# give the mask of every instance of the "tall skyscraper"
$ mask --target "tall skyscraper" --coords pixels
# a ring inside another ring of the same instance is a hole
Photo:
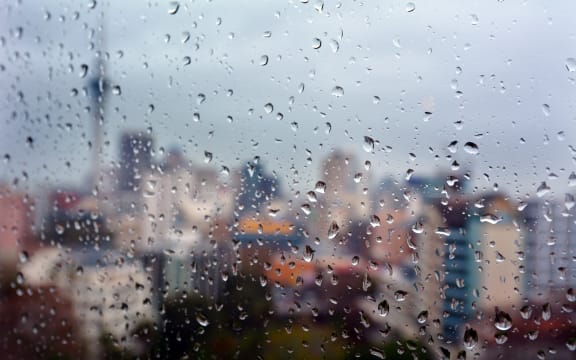
[[[152,164],[152,158],[153,140],[151,135],[143,132],[128,132],[121,135],[120,152],[120,168],[118,176],[119,184],[119,190],[124,191],[138,191],[143,173],[149,171]]]

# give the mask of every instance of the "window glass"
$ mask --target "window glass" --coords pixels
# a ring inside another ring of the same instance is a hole
[[[571,1],[518,0],[478,1],[324,1],[319,0],[211,1],[48,1],[6,0],[0,9],[0,351],[9,359],[263,358],[489,359],[504,358],[572,359],[576,350],[576,233],[575,212],[576,160],[576,35],[573,18],[576,7]]]

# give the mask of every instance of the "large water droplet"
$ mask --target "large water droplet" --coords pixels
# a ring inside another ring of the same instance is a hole
[[[311,262],[313,259],[315,251],[308,245],[306,245],[304,250],[303,257],[306,262]]]
[[[532,307],[529,305],[525,305],[520,308],[520,314],[522,318],[526,320],[530,318],[532,314]]]
[[[478,145],[472,142],[467,142],[464,146],[464,150],[468,153],[474,155],[478,154],[479,152],[479,150]]]
[[[546,183],[547,182],[542,182],[538,187],[536,191],[536,195],[539,197],[542,197],[549,193],[551,189]]]
[[[467,328],[464,333],[464,335],[463,342],[466,349],[471,350],[478,344],[478,335],[475,329],[471,328]]]
[[[375,347],[371,347],[369,351],[370,355],[375,357],[376,358],[381,359],[385,359],[386,357],[385,352],[382,350]]]
[[[326,183],[322,181],[317,181],[316,185],[315,183],[315,187],[314,191],[321,194],[324,194],[326,190]]]
[[[482,223],[497,224],[503,220],[502,218],[495,215],[491,214],[488,213],[481,216],[480,217],[480,222]]]
[[[448,148],[449,152],[454,153],[456,153],[458,148],[457,146],[458,142],[458,141],[455,140],[450,143],[447,148]]]
[[[509,314],[503,311],[499,310],[498,309],[495,318],[494,324],[497,329],[503,331],[509,330],[512,326],[512,322],[511,318]]]
[[[374,151],[375,144],[374,139],[368,136],[364,136],[363,148],[365,151],[370,153],[370,152]]]
[[[423,324],[427,322],[429,313],[425,310],[422,310],[417,316],[417,321],[419,324]]]
[[[338,225],[335,221],[333,221],[330,226],[328,232],[328,239],[334,239],[338,234],[340,229]]]

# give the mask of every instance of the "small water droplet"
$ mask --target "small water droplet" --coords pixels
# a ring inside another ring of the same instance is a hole
[[[339,86],[334,86],[336,87],[333,87],[331,94],[336,97],[342,97],[344,94],[344,90],[343,88]]]
[[[379,316],[384,317],[385,317],[388,315],[389,311],[389,305],[387,301],[388,300],[382,300],[377,306],[377,311]]]
[[[417,234],[419,234],[423,233],[424,229],[423,224],[420,222],[416,222],[412,227],[412,231]]]
[[[264,111],[268,114],[272,113],[274,109],[274,107],[272,103],[268,103],[264,105]]]
[[[470,16],[471,24],[474,25],[478,25],[479,23],[479,17],[475,14],[471,14]]]
[[[85,78],[87,76],[89,68],[88,65],[84,64],[81,64],[80,67],[80,74],[79,74],[81,78]]]
[[[205,327],[209,325],[209,321],[207,317],[204,315],[200,313],[196,314],[196,320],[201,326]]]
[[[375,347],[371,347],[369,350],[370,355],[380,359],[386,359],[386,356],[384,351]]]
[[[262,55],[260,58],[259,64],[262,66],[266,66],[267,65],[269,61],[269,57],[266,55]]]
[[[328,239],[334,239],[338,234],[340,229],[338,225],[335,221],[333,221],[330,226],[328,232]]]
[[[306,245],[304,250],[303,257],[306,262],[311,262],[313,259],[315,251],[308,245]]]
[[[406,11],[409,13],[414,12],[416,8],[416,5],[412,2],[408,2],[406,5]]]
[[[450,236],[451,232],[450,228],[448,227],[437,227],[435,233],[439,235],[448,236]]]
[[[398,290],[394,293],[394,297],[396,301],[401,302],[405,301],[407,296],[407,292],[402,290]]]
[[[322,44],[322,41],[318,38],[314,38],[312,41],[312,47],[313,49],[317,49],[321,48]]]
[[[168,13],[171,15],[173,15],[177,14],[180,8],[180,6],[179,2],[178,2],[173,1],[169,3]]]
[[[21,251],[19,254],[19,259],[20,263],[24,264],[24,263],[28,262],[29,258],[29,254],[25,251]]]
[[[211,162],[213,158],[213,154],[211,152],[205,151],[204,154],[204,161],[205,163],[209,163]]]
[[[576,72],[576,59],[574,58],[567,58],[565,64],[566,69],[570,72]]]
[[[550,116],[551,112],[551,110],[550,105],[546,104],[543,104],[542,107],[542,111],[545,116]]]
[[[576,290],[575,292],[574,288],[569,288],[566,293],[566,297],[569,302],[575,302],[576,300]]]
[[[298,93],[301,94],[303,93],[305,89],[305,85],[304,83],[300,83],[298,87]]]
[[[417,315],[417,319],[418,323],[423,324],[427,322],[428,318],[428,311],[424,310]]]
[[[572,171],[568,178],[568,186],[572,187],[576,186],[576,173]]]
[[[62,235],[63,234],[65,230],[64,226],[60,225],[62,224],[58,224],[55,226],[55,230],[58,235]]]
[[[551,307],[549,303],[545,303],[542,307],[542,311],[541,316],[542,316],[542,320],[546,321],[550,320],[551,316]]]
[[[206,95],[202,93],[199,93],[196,98],[196,101],[198,105],[199,105],[205,102],[206,98]]]
[[[357,266],[358,265],[360,260],[359,256],[353,256],[352,260],[351,262],[353,266]]]
[[[339,52],[338,51],[340,46],[337,40],[332,39],[329,41],[329,45],[333,53]]]
[[[501,332],[499,332],[495,334],[495,342],[500,345],[501,345],[507,342],[508,338],[508,337],[505,333]]]
[[[122,94],[122,90],[120,86],[118,85],[114,85],[112,89],[112,93],[115,95],[120,95]]]

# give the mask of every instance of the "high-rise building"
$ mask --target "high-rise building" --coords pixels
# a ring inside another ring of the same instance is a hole
[[[530,200],[525,209],[521,213],[523,217],[522,222],[526,229],[524,244],[525,260],[525,270],[524,285],[527,297],[533,300],[544,299],[550,296],[552,292],[576,287],[576,224],[573,217],[566,205],[555,201],[548,201]]]
[[[421,201],[419,214],[412,228],[417,237],[419,259],[419,280],[423,288],[421,296],[423,300],[422,306],[426,307],[432,317],[442,320],[441,334],[447,343],[456,343],[464,330],[465,325],[472,315],[473,289],[475,289],[474,262],[474,253],[471,245],[474,235],[470,226],[470,200],[463,193],[466,184],[464,179],[448,176],[439,176],[431,178],[411,178],[408,183],[409,191],[417,193]],[[448,183],[459,185],[450,187]]]
[[[280,192],[279,183],[276,177],[268,175],[259,160],[249,162],[241,169],[239,191],[237,199],[238,206],[237,210],[241,213],[247,213],[259,211],[262,205],[280,196]]]
[[[152,136],[144,132],[129,132],[122,134],[120,146],[120,168],[118,176],[119,184],[119,190],[135,192],[139,189],[142,177],[144,173],[150,171],[152,163],[152,158],[153,140]]]

